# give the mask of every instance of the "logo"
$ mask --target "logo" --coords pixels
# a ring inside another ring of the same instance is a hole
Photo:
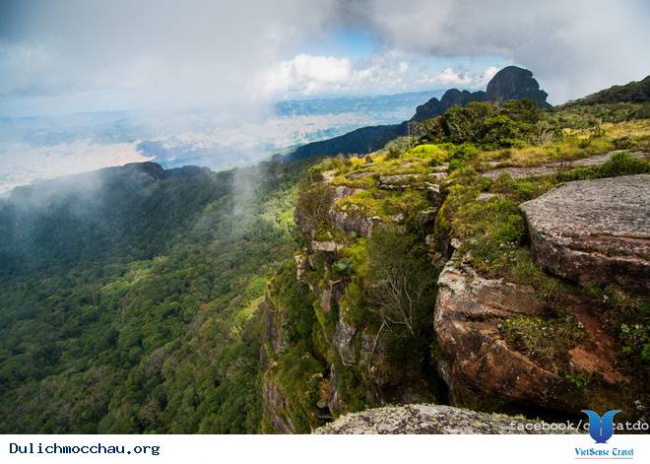
[[[589,417],[589,435],[595,440],[597,444],[605,444],[613,434],[614,428],[613,418],[621,410],[611,410],[603,414],[602,418],[595,412],[591,410],[581,410]]]

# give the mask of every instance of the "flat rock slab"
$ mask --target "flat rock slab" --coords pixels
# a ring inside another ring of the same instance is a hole
[[[646,293],[650,292],[650,174],[636,175],[566,183],[531,201],[520,205],[529,226],[533,256],[541,267],[559,276],[576,281],[582,285],[606,285],[614,283],[626,288]]]
[[[488,171],[481,174],[483,178],[496,179],[503,174],[507,174],[514,179],[545,176],[555,174],[573,168],[582,167],[597,166],[603,164],[610,159],[613,154],[618,153],[617,151],[607,153],[571,161],[550,163],[538,166],[528,167],[516,167],[500,168]],[[637,159],[646,156],[643,152],[635,152],[630,154]]]
[[[547,428],[533,432],[532,427],[526,427],[525,424],[533,424],[537,422],[505,415],[483,413],[442,405],[416,404],[396,407],[392,406],[368,410],[339,418],[334,422],[316,430],[316,434],[476,434],[567,433],[567,431],[557,427]]]

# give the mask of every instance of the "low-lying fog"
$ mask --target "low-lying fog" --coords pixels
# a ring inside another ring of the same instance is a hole
[[[104,167],[151,160],[167,168],[188,165],[206,166],[216,170],[252,164],[276,153],[283,153],[298,145],[343,134],[362,126],[400,122],[413,116],[414,108],[440,92],[419,92],[407,94],[373,97],[355,97],[285,101],[276,105],[273,111],[259,111],[255,108],[240,108],[231,112],[202,110],[186,111],[110,112],[27,118],[3,118],[0,122],[0,196],[15,187],[43,179],[93,170]]]

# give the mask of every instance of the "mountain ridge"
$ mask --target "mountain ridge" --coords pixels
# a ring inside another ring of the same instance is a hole
[[[364,127],[338,137],[303,145],[284,158],[288,160],[297,160],[319,155],[325,155],[332,156],[340,153],[345,155],[354,153],[363,154],[372,152],[381,148],[389,141],[397,137],[407,135],[409,124],[426,120],[441,114],[448,109],[455,105],[465,105],[472,102],[492,101],[498,103],[508,100],[530,98],[540,107],[547,108],[551,106],[546,100],[548,94],[541,90],[531,71],[515,66],[508,66],[496,73],[487,85],[486,91],[480,91],[470,92],[466,90],[450,89],[445,92],[440,100],[435,97],[417,107],[414,116],[407,121],[394,125],[372,126]]]
[[[593,93],[581,98],[567,102],[563,107],[569,107],[579,105],[591,105],[617,103],[646,103],[650,102],[650,74],[640,81],[632,81],[626,84],[620,85],[615,85],[608,88]]]

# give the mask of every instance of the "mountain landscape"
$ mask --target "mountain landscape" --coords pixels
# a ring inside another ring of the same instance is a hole
[[[0,201],[0,433],[362,433],[395,423],[390,433],[439,433],[455,426],[463,432],[507,433],[508,415],[553,421],[578,417],[581,409],[620,409],[625,420],[646,420],[650,397],[646,386],[650,378],[650,216],[650,130],[648,78],[554,107],[529,70],[509,65],[494,75],[483,92],[450,90],[417,106],[414,116],[401,124],[364,127],[335,138],[307,144],[254,166],[215,172],[205,167],[164,167],[154,162],[135,163],[20,186]]]
[[[421,122],[443,113],[454,105],[465,105],[471,102],[481,102],[485,101],[496,102],[511,100],[530,99],[541,107],[551,107],[546,101],[547,94],[539,89],[539,85],[530,71],[514,66],[510,66],[499,71],[488,83],[486,91],[478,91],[472,92],[453,89],[446,91],[440,99],[434,97],[416,108],[416,113],[411,119],[400,124],[369,127],[361,128],[347,134],[327,140],[315,142],[301,146],[288,156],[288,159],[300,159],[317,155],[329,155],[357,153],[361,154],[376,151],[395,138],[408,135],[409,129],[413,123]]]

